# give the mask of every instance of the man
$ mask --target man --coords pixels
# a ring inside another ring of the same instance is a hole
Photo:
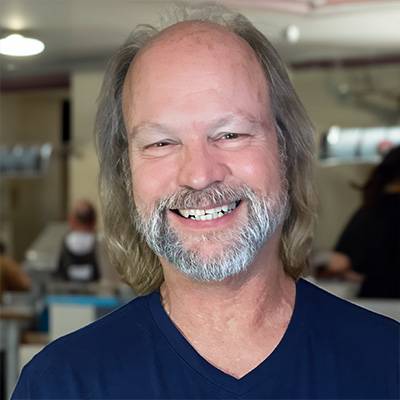
[[[99,291],[112,293],[119,291],[126,285],[122,284],[117,273],[111,266],[103,232],[97,232],[96,228],[97,220],[96,210],[91,202],[87,200],[82,199],[75,202],[72,207],[69,215],[68,222],[70,230],[63,241],[59,258],[59,263],[57,274],[62,280],[61,282],[52,282],[52,290],[56,291],[67,292],[71,291],[88,292],[90,293]],[[71,282],[66,285],[66,281]]]
[[[68,222],[71,230],[66,236],[63,242],[59,262],[58,273],[62,279],[67,281],[82,282],[87,282],[98,281],[100,278],[100,272],[98,264],[96,246],[96,235],[95,231],[96,223],[96,212],[92,204],[85,200],[80,200],[74,204],[70,213]]]
[[[398,396],[398,326],[396,322],[358,308],[334,297],[299,279],[309,252],[314,213],[312,181],[312,128],[290,84],[284,66],[267,40],[241,15],[218,6],[205,6],[195,10],[183,10],[184,20],[160,31],[144,26],[135,31],[111,62],[102,91],[96,127],[97,144],[101,167],[100,184],[107,230],[115,262],[123,279],[146,296],[142,296],[105,318],[52,344],[25,368],[13,398],[280,398],[394,398]]]

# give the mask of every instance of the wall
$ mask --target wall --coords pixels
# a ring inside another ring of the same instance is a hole
[[[1,177],[1,232],[2,238],[7,244],[12,255],[19,260],[23,259],[24,252],[38,234],[49,221],[62,219],[64,215],[64,202],[63,198],[64,190],[62,179],[62,161],[60,156],[62,123],[62,103],[69,98],[69,90],[61,89],[1,93],[0,114],[0,139],[1,145],[30,144],[41,144],[45,142],[51,143],[54,149],[47,172],[42,177],[26,178],[28,177],[11,178]]]
[[[72,139],[73,155],[70,159],[70,179],[69,184],[70,192],[69,205],[73,204],[76,200],[84,198],[90,200],[98,207],[98,193],[97,186],[98,164],[93,140],[94,122],[96,110],[96,103],[100,90],[104,72],[94,71],[75,72],[72,77],[71,86],[72,112]]]
[[[295,70],[292,74],[293,84],[310,115],[318,132],[326,131],[331,125],[339,125],[343,127],[360,127],[389,125],[400,123],[399,105],[396,101],[396,94],[400,87],[400,65],[371,66],[348,68],[328,68],[320,69],[316,68],[304,70]]]

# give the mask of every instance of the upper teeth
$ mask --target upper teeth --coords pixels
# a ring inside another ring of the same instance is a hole
[[[200,221],[210,220],[222,217],[224,215],[232,211],[237,207],[237,203],[233,203],[229,205],[225,205],[209,209],[179,209],[179,212],[183,217],[193,219]]]

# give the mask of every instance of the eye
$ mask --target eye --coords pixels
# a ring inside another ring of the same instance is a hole
[[[240,137],[240,135],[236,133],[228,133],[224,135],[220,138],[223,140],[229,140],[236,139]]]
[[[158,142],[153,144],[152,143],[151,147],[164,147],[169,145],[171,143],[165,142]]]
[[[165,141],[161,141],[159,142],[153,143],[146,146],[145,145],[145,149],[158,148],[165,147],[171,144],[171,143]]]

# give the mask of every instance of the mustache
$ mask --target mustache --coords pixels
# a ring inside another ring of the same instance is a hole
[[[187,188],[183,188],[174,193],[159,200],[156,204],[156,209],[160,211],[165,211],[169,209],[193,209],[206,207],[215,204],[231,203],[250,198],[256,193],[246,185],[242,184],[241,185],[229,186],[213,186],[202,190],[198,190]]]

